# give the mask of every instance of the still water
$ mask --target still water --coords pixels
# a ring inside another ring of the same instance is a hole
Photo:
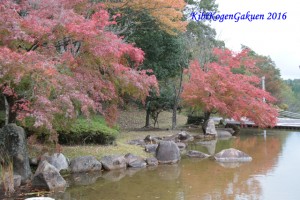
[[[189,149],[199,150],[206,153],[218,152],[224,149],[232,147],[243,151],[253,157],[252,162],[239,165],[222,165],[212,160],[207,159],[203,160],[187,158],[183,157],[179,164],[175,165],[160,166],[153,168],[149,168],[137,170],[132,170],[115,171],[99,174],[100,173],[83,176],[76,176],[70,177],[70,186],[65,193],[56,197],[56,199],[99,200],[131,200],[138,199],[155,200],[159,199],[164,200],[209,200],[222,199],[253,200],[257,199],[268,200],[296,200],[300,199],[300,132],[267,130],[265,137],[262,130],[251,129],[253,130],[244,130],[240,137],[228,140],[219,140],[214,144],[210,144],[202,145],[195,143],[189,145]]]

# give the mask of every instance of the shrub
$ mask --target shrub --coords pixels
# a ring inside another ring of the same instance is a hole
[[[59,132],[59,143],[62,144],[70,144],[68,145],[77,144],[112,144],[115,140],[118,133],[118,131],[116,127],[112,128],[108,127],[103,117],[99,116],[95,116],[90,119],[79,118],[75,120],[76,121],[70,125],[72,126],[66,130],[68,131],[61,130],[57,131]]]

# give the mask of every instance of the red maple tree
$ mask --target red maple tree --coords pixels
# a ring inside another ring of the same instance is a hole
[[[110,123],[116,119],[117,105],[122,102],[122,96],[126,94],[143,101],[151,88],[159,89],[155,75],[149,75],[150,71],[139,70],[138,66],[143,62],[144,54],[142,50],[124,42],[116,35],[106,30],[106,27],[116,22],[110,20],[110,16],[102,4],[86,0],[45,0],[31,1],[23,0],[19,1],[9,0],[2,0],[0,6],[0,88],[10,88],[14,90],[19,98],[30,102],[30,112],[19,112],[17,119],[21,121],[28,117],[34,118],[34,127],[43,127],[48,130],[53,130],[53,121],[57,113],[67,118],[74,118],[79,113],[89,116],[90,112],[101,112]],[[5,92],[1,89],[1,95],[7,96]]]
[[[274,126],[276,124],[278,113],[275,107],[273,107],[271,103],[275,101],[275,98],[265,91],[260,88],[260,78],[250,73],[259,69],[255,65],[255,60],[248,55],[248,51],[244,50],[239,53],[235,54],[231,51],[227,49],[214,49],[213,52],[217,61],[208,63],[205,66],[201,67],[197,61],[193,61],[187,71],[190,79],[184,84],[183,89],[182,97],[185,103],[195,108],[199,108],[203,110],[206,116],[207,121],[211,113],[216,112],[226,117],[229,117],[241,122],[244,117],[254,122],[257,126],[262,127]],[[235,70],[243,67],[244,74],[236,73]],[[262,101],[265,97],[266,102]]]

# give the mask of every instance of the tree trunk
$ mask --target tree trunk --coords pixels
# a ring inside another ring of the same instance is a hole
[[[146,128],[150,127],[150,115],[151,113],[150,108],[146,108],[146,117],[145,126]]]
[[[10,113],[9,109],[9,105],[7,99],[8,98],[4,95],[2,96],[4,96],[5,110],[5,124],[6,126],[9,122],[9,113]]]
[[[178,108],[177,104],[173,106],[172,121],[172,130],[176,128],[177,124],[177,106]]]
[[[207,111],[205,112],[204,113],[204,123],[202,125],[202,129],[204,134],[206,134],[206,130],[208,123],[208,119],[209,121],[210,115],[211,113]]]
[[[174,102],[172,116],[172,130],[176,128],[177,124],[177,112],[178,104],[181,92],[182,92],[182,88],[183,72],[183,67],[181,67],[180,80],[178,92],[176,91],[176,87],[174,86],[175,97]]]

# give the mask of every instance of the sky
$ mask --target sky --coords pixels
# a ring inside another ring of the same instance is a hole
[[[264,19],[250,22],[246,20],[235,22],[232,20],[224,20],[223,22],[215,21],[211,23],[212,27],[216,29],[217,33],[217,39],[223,40],[228,48],[235,51],[240,51],[241,47],[241,44],[248,46],[258,54],[266,56],[270,56],[280,70],[283,79],[300,79],[300,22],[299,1],[295,0],[216,0],[216,2],[219,6],[219,14],[234,14],[238,12],[242,14],[247,13],[248,10],[252,14],[264,14]],[[267,20],[270,12],[277,16],[286,12],[286,19]]]

